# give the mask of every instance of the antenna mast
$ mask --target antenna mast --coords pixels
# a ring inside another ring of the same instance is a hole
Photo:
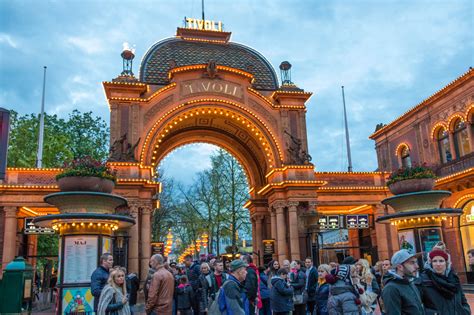
[[[47,67],[45,65],[44,67],[44,75],[43,82],[42,101],[41,105],[40,122],[39,126],[38,145],[37,152],[36,167],[38,168],[42,168],[43,149],[44,129],[44,111],[45,93],[45,89],[46,71]]]
[[[352,163],[350,145],[349,132],[347,118],[345,101],[344,88],[342,85],[343,108],[344,112],[345,133],[346,138],[346,142],[348,161],[348,172],[352,172]]]
[[[205,20],[204,5],[204,0],[202,0],[202,20],[204,21]]]

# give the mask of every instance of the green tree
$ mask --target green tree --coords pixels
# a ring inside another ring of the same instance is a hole
[[[45,122],[43,156],[43,167],[61,167],[65,161],[84,156],[89,155],[98,160],[106,160],[108,153],[108,144],[109,130],[104,120],[99,117],[93,117],[92,112],[84,113],[75,110],[65,119],[60,118],[56,115],[51,115],[45,114]],[[15,167],[34,167],[36,163],[37,142],[39,129],[39,117],[35,114],[31,114],[20,116],[15,111],[11,111],[11,123],[8,154],[8,166]]]

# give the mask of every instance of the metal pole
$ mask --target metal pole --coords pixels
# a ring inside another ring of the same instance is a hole
[[[342,85],[343,108],[344,112],[345,132],[346,138],[346,142],[348,161],[348,172],[352,172],[352,165],[351,154],[350,145],[349,134],[347,117],[345,101],[344,88]]]
[[[46,71],[47,67],[45,65],[44,68],[43,88],[42,97],[41,110],[40,117],[39,134],[38,139],[37,158],[36,163],[36,167],[41,169],[42,165],[43,149],[44,127],[44,111],[45,93],[45,89]]]
[[[202,24],[204,28],[205,15],[204,10],[204,0],[202,0],[202,16],[203,24]]]

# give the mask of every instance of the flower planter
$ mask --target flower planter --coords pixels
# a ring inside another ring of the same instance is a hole
[[[58,185],[61,191],[90,191],[107,193],[111,193],[115,185],[113,181],[111,180],[98,177],[86,176],[70,176],[68,177],[63,177],[57,180]]]
[[[396,182],[388,186],[389,190],[395,195],[414,192],[424,191],[428,191],[433,189],[435,182],[435,178],[417,178],[413,179],[408,179]]]

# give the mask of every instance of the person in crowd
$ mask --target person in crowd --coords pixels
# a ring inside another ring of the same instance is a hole
[[[177,315],[193,315],[192,307],[192,303],[194,299],[194,292],[186,276],[180,277],[178,286],[176,287],[175,294],[176,303]]]
[[[135,306],[137,303],[137,297],[140,284],[140,281],[136,273],[129,273],[126,277],[127,291],[129,294],[129,303],[131,314],[133,315],[135,310]]]
[[[405,249],[401,249],[392,256],[391,261],[392,269],[389,270],[383,279],[383,284],[382,297],[386,314],[397,314],[424,315],[425,313],[420,293],[416,287],[414,281],[419,268],[416,256]]]
[[[342,264],[349,265],[353,265],[358,261],[352,256],[349,256],[345,257],[342,263]]]
[[[373,268],[374,274],[378,285],[380,286],[382,275],[382,267],[383,261],[377,261]]]
[[[258,268],[260,281],[259,283],[260,295],[262,303],[262,307],[259,311],[259,315],[271,315],[270,296],[270,290],[268,286],[268,279],[269,267],[260,267]]]
[[[214,264],[214,272],[209,273],[206,277],[207,285],[207,290],[210,302],[214,300],[218,291],[222,285],[227,279],[228,275],[224,271],[224,264],[222,260],[216,260]]]
[[[467,253],[468,257],[469,267],[470,270],[468,271],[474,272],[474,249],[470,249]]]
[[[339,264],[335,262],[329,262],[329,264],[331,268],[331,270],[336,268]]]
[[[173,298],[175,285],[174,277],[169,271],[164,268],[164,260],[163,256],[159,254],[154,254],[150,260],[150,265],[155,271],[153,275],[148,294],[148,298],[146,302],[145,310],[147,314],[160,315],[171,315],[172,313]]]
[[[148,294],[152,279],[154,274],[156,270],[152,267],[151,263],[149,263],[149,267],[148,271],[147,276],[144,283],[143,289],[145,300],[146,302],[148,298]]]
[[[244,285],[247,274],[247,265],[240,259],[236,259],[230,263],[230,274],[227,281],[223,284],[222,288],[223,298],[219,298],[218,302],[220,311],[226,314],[245,315],[249,315],[249,302],[246,294]]]
[[[355,267],[352,265],[346,265],[342,264],[331,271],[331,275],[325,279],[331,284],[327,307],[329,315],[360,315],[360,310],[359,306],[360,302],[358,293],[352,284],[351,279],[351,275]]]
[[[355,281],[352,282],[356,285],[360,285],[363,289],[363,293],[365,298],[361,298],[361,309],[363,315],[369,315],[374,313],[376,307],[377,297],[380,293],[380,288],[377,282],[375,275],[372,273],[369,262],[365,259],[359,259],[355,265]]]
[[[177,263],[174,261],[169,263],[169,271],[174,275],[172,276],[176,276],[178,274]]]
[[[308,256],[305,260],[306,272],[306,283],[305,288],[307,292],[308,296],[307,303],[307,312],[311,313],[312,315],[316,304],[316,290],[318,283],[318,273],[313,265],[313,260],[309,257]]]
[[[193,261],[193,257],[190,255],[185,256],[186,275],[194,291],[196,292],[200,289],[199,288],[200,264],[199,261]],[[193,309],[195,314],[200,314],[199,311],[199,294],[194,295],[193,305]]]
[[[271,279],[272,286],[270,295],[271,307],[274,315],[289,315],[294,308],[293,301],[293,297],[294,291],[293,287],[288,284],[288,270],[284,268],[280,268],[277,273],[278,274]]]
[[[289,283],[292,288],[293,286],[293,302],[294,306],[293,315],[305,315],[306,311],[306,305],[307,301],[305,295],[306,294],[305,289],[306,280],[305,277],[305,273],[301,269],[301,264],[297,261],[292,261],[290,264]]]
[[[444,244],[439,244],[428,254],[428,258],[420,277],[420,283],[418,287],[421,291],[422,300],[425,308],[426,314],[436,314],[451,315],[449,314],[466,315],[471,314],[470,306],[467,301],[461,286],[459,278],[456,273],[452,270],[451,257],[445,250]]]
[[[286,270],[290,270],[290,261],[288,260],[283,260],[281,267],[281,268],[285,268]]]
[[[377,297],[377,301],[379,305],[380,310],[382,314],[382,315],[385,314],[385,310],[381,293],[383,289],[383,282],[382,280],[390,269],[391,265],[390,260],[386,259],[383,260],[378,262],[376,265],[378,264],[379,265],[377,270],[376,278],[378,282],[379,288],[379,296]]]
[[[91,293],[94,297],[94,311],[97,312],[98,305],[100,297],[102,290],[106,285],[109,278],[109,271],[113,266],[113,255],[109,253],[105,253],[100,256],[100,264],[98,268],[92,273],[91,278]]]
[[[198,291],[196,292],[198,295],[200,314],[207,314],[208,310],[209,300],[208,288],[209,288],[206,278],[206,277],[210,275],[210,268],[208,263],[207,262],[203,262],[200,266],[200,271],[199,282]]]
[[[113,314],[120,315],[127,315],[131,314],[127,297],[127,291],[126,286],[125,275],[124,271],[120,268],[113,268],[110,272],[107,283],[103,288],[97,302],[97,310],[96,314],[99,315]]]
[[[332,268],[327,264],[321,264],[318,268],[318,279],[316,291],[316,314],[321,315],[328,315],[328,309],[327,307],[329,295],[330,285],[325,279],[330,275]],[[312,312],[309,314],[313,314]]]
[[[253,263],[253,258],[249,255],[243,255],[241,258],[243,262],[247,265],[247,273],[245,281],[245,287],[247,295],[249,302],[249,308],[250,314],[255,314],[255,310],[256,306],[260,310],[261,306],[259,287],[259,281],[260,283],[259,275],[257,267]]]
[[[268,263],[269,271],[267,276],[268,276],[269,283],[268,281],[268,287],[271,288],[271,279],[275,276],[276,276],[278,269],[279,271],[280,266],[279,262],[277,260],[273,260]]]

